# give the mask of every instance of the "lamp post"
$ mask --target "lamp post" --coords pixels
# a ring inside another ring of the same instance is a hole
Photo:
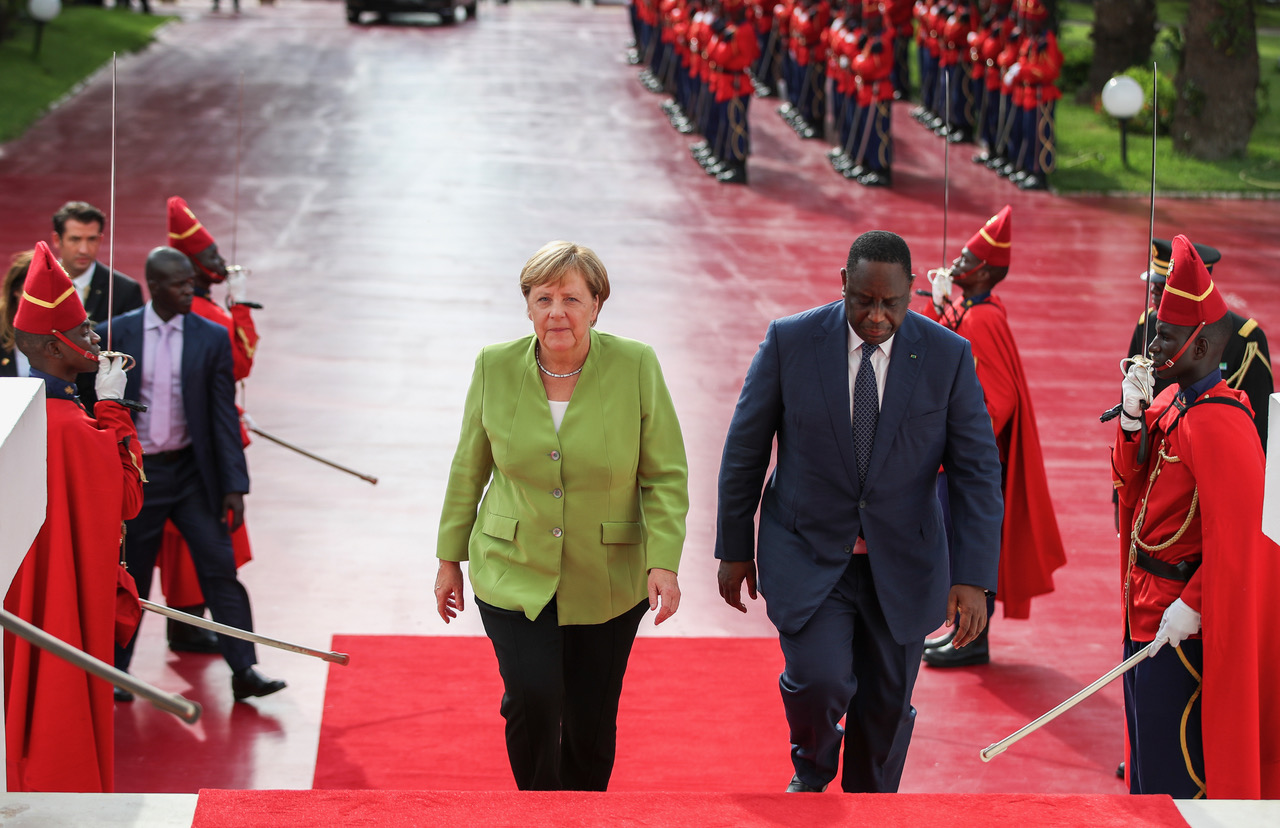
[[[61,10],[61,0],[29,0],[29,13],[36,26],[36,30],[33,54],[33,60],[38,58],[40,51],[44,25],[57,17]]]
[[[1145,98],[1141,85],[1128,75],[1117,75],[1106,83],[1101,93],[1102,103],[1105,110],[1120,123],[1121,156],[1124,167],[1129,168],[1127,156],[1127,124],[1142,108]]]

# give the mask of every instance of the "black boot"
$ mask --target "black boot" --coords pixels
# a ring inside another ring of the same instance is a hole
[[[220,653],[216,634],[208,630],[171,619],[167,623],[167,634],[170,650],[176,652],[214,654]],[[203,617],[206,607],[202,604],[188,607],[174,607],[179,611],[195,616]]]
[[[953,641],[937,648],[925,650],[923,659],[926,664],[932,667],[954,667],[984,665],[990,662],[988,643],[988,636],[990,628],[990,620],[987,625],[976,639],[962,648],[955,647]]]

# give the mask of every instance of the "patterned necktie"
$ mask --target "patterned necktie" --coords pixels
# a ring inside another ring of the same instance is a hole
[[[863,343],[861,361],[855,383],[853,406],[853,437],[858,469],[860,488],[865,488],[866,481],[879,414],[879,400],[877,380],[871,357],[878,350],[878,346]]]
[[[151,443],[159,451],[168,441],[172,432],[171,413],[171,389],[172,359],[170,347],[170,329],[168,325],[162,325],[158,330],[158,340],[154,360],[154,368],[151,398],[149,409],[149,435]]]

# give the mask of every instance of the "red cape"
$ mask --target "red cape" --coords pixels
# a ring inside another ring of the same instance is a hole
[[[113,662],[116,574],[120,558],[121,520],[136,515],[142,503],[142,486],[136,462],[118,443],[123,436],[132,435],[132,446],[137,452],[137,437],[127,410],[112,402],[99,402],[97,423],[71,400],[46,400],[48,439],[48,495],[45,521],[4,598],[5,609],[108,664]],[[113,788],[113,700],[110,684],[6,632],[4,648],[7,782],[9,791],[111,792]]]
[[[1269,603],[1280,590],[1280,548],[1261,533],[1265,461],[1252,418],[1232,406],[1208,404],[1190,408],[1171,435],[1171,450],[1193,473],[1199,495],[1203,552],[1201,566],[1183,591],[1183,600],[1202,613],[1203,665],[1201,710],[1207,795],[1211,799],[1280,799],[1280,665],[1268,636],[1274,625]],[[1115,463],[1126,479],[1145,484],[1148,469],[1135,466],[1136,444],[1120,437],[1116,445]],[[1179,389],[1173,385],[1158,396],[1146,415],[1156,433],[1155,416],[1165,410]],[[1204,395],[1232,397],[1249,405],[1246,395],[1219,382]],[[1122,517],[1131,527],[1134,509],[1122,500]],[[1122,539],[1122,554],[1127,562],[1128,535]]]
[[[1021,619],[1029,617],[1032,597],[1054,591],[1052,573],[1067,562],[1052,503],[1029,389],[1003,304],[993,294],[988,300],[965,309],[959,300],[951,312],[961,319],[955,331],[970,342],[1003,467],[1004,514],[997,597],[1004,604],[1003,617]],[[936,319],[931,303],[928,315]]]

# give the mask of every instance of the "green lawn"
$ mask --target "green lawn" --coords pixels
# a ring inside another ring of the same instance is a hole
[[[1256,194],[1280,193],[1280,34],[1274,31],[1259,35],[1260,83],[1258,118],[1245,159],[1210,163],[1175,155],[1169,136],[1157,138],[1157,190],[1165,192],[1232,192]],[[1150,184],[1151,142],[1150,132],[1128,135],[1129,170],[1121,162],[1119,127],[1101,111],[1074,102],[1074,90],[1066,89],[1057,109],[1058,169],[1051,178],[1054,188],[1062,192],[1148,191]],[[1071,21],[1062,25],[1060,40],[1065,55],[1088,44],[1089,22],[1092,12],[1089,4],[1069,3],[1063,15]],[[1174,23],[1185,18],[1186,2],[1160,2],[1157,7],[1162,23]],[[1280,28],[1280,6],[1257,3],[1258,26]],[[1177,65],[1160,42],[1153,55],[1163,75],[1173,76]]]
[[[64,8],[61,14],[44,28],[39,59],[33,59],[34,29],[30,24],[19,27],[14,36],[0,45],[0,143],[17,137],[53,103],[63,97],[81,81],[111,59],[113,51],[121,54],[140,50],[152,41],[154,30],[174,18],[100,8],[73,6]]]

